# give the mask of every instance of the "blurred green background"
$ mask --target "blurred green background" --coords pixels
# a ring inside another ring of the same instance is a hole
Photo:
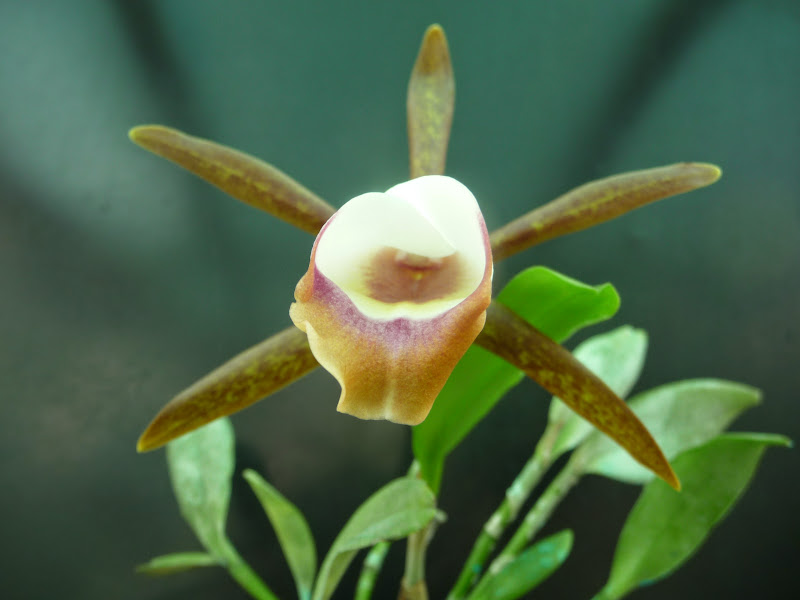
[[[499,265],[495,288],[523,267],[540,263],[591,283],[614,282],[624,300],[619,316],[587,335],[627,322],[650,332],[650,354],[638,389],[689,377],[715,376],[762,387],[766,402],[736,422],[734,429],[776,431],[800,440],[800,4],[795,0],[506,1],[311,2],[164,0],[2,1],[0,7],[0,433],[3,492],[0,496],[0,594],[5,598],[147,599],[244,597],[220,570],[157,579],[136,576],[132,568],[156,554],[199,548],[173,503],[162,451],[137,456],[133,444],[151,417],[172,395],[235,353],[286,326],[294,285],[306,268],[312,238],[239,203],[128,142],[126,131],[139,123],[163,123],[240,148],[273,163],[337,206],[361,192],[385,189],[407,178],[404,89],[424,28],[439,21],[448,34],[457,80],[457,103],[447,172],[467,184],[482,204],[490,230],[580,183],[618,172],[688,160],[715,162],[725,170],[723,180],[709,188],[657,204],[599,228],[545,244]],[[350,513],[367,494],[406,470],[410,460],[408,428],[359,420],[335,413],[338,385],[320,370],[232,419],[239,438],[239,466],[258,469],[306,512],[323,553]],[[694,559],[675,576],[635,595],[644,599],[782,597],[795,586],[800,547],[797,451],[770,450],[751,490]],[[482,524],[530,452],[545,422],[548,396],[526,381],[450,456],[440,504],[449,516],[430,549],[429,576],[432,599],[443,596]],[[559,509],[545,533],[573,526],[577,542],[571,558],[535,597],[588,599],[605,581],[617,536],[638,489],[590,476]],[[229,531],[242,552],[282,597],[292,597],[292,583],[261,509],[243,482],[236,481]],[[401,546],[394,547],[378,598],[393,598],[403,561]]]

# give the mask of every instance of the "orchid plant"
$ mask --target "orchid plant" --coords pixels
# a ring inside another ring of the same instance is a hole
[[[370,599],[391,541],[407,538],[405,574],[400,584],[400,598],[426,599],[425,559],[427,547],[444,515],[436,505],[446,457],[508,391],[527,375],[553,395],[546,430],[495,512],[487,519],[447,599],[519,599],[564,563],[574,540],[569,530],[538,541],[536,537],[547,518],[583,475],[593,473],[645,487],[621,533],[608,581],[595,598],[613,600],[672,572],[696,550],[745,489],[766,447],[790,444],[782,435],[722,433],[741,412],[759,402],[760,392],[746,385],[711,379],[683,381],[647,391],[625,402],[642,369],[647,343],[646,332],[627,326],[587,339],[571,353],[560,344],[581,328],[612,317],[620,301],[612,285],[590,286],[540,266],[522,271],[492,300],[493,264],[549,239],[588,228],[654,201],[711,184],[720,177],[720,169],[710,164],[685,163],[622,174],[586,184],[488,234],[477,200],[465,185],[443,174],[454,104],[454,78],[444,31],[436,24],[426,31],[410,80],[407,105],[411,179],[384,192],[366,192],[335,209],[275,167],[237,151],[160,125],[137,126],[129,133],[133,142],[185,168],[238,199],[317,236],[307,272],[300,278],[289,314],[294,325],[241,353],[177,395],[157,415],[138,441],[139,452],[166,445],[170,474],[181,512],[206,550],[160,556],[140,568],[147,573],[164,573],[204,566],[222,566],[256,599],[277,597],[241,557],[224,532],[235,462],[233,426],[226,417],[276,392],[321,365],[341,383],[338,410],[362,419],[384,419],[411,426],[415,460],[407,474],[378,490],[353,513],[318,568],[314,539],[301,511],[252,469],[243,472],[275,530],[301,600],[330,598],[359,549],[368,549],[355,592],[357,600]],[[568,452],[571,458],[532,504],[502,548],[497,550],[551,464]]]

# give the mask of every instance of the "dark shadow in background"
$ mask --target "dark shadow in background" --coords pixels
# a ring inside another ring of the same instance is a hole
[[[259,323],[263,315],[263,299],[249,292],[254,285],[245,269],[230,269],[229,265],[244,265],[252,260],[253,250],[239,245],[241,235],[228,217],[228,203],[237,205],[235,209],[244,212],[253,210],[226,196],[222,198],[211,186],[193,175],[186,174],[185,178],[191,189],[190,193],[194,200],[190,214],[193,218],[192,233],[201,242],[195,246],[202,250],[195,259],[213,267],[216,293],[225,295],[227,306],[237,306],[242,318],[237,321],[246,325],[234,331],[229,331],[231,338],[239,339],[248,333],[252,323]],[[118,14],[121,29],[126,32],[132,51],[147,74],[151,87],[168,117],[161,124],[179,129],[189,134],[213,139],[214,135],[204,124],[204,120],[193,100],[193,95],[199,93],[190,83],[170,42],[169,27],[163,21],[163,14],[152,0],[135,1],[117,0],[114,4]],[[183,171],[180,166],[169,164],[176,172]],[[145,123],[131,123],[132,128]],[[220,364],[229,357],[220,357]]]
[[[577,147],[573,153],[574,163],[571,169],[571,181],[586,181],[609,174],[597,171],[598,157],[612,154],[621,131],[625,131],[634,116],[649,105],[651,97],[665,77],[684,56],[689,45],[704,34],[721,12],[730,8],[737,0],[680,0],[666,3],[662,12],[653,16],[649,28],[643,29],[630,45],[632,51],[629,65],[614,65],[614,69],[625,71],[625,78],[603,105],[599,105],[583,137],[585,142]]]
[[[174,118],[171,122],[182,127],[190,127],[192,123],[185,123],[186,113],[182,108],[188,105],[190,97],[190,90],[169,42],[169,38],[152,0],[117,0],[112,4],[118,12],[120,27],[127,35],[131,47],[140,64],[144,67],[151,85]]]

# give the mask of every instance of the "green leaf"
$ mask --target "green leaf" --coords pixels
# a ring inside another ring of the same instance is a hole
[[[228,419],[220,419],[170,443],[167,448],[167,458],[171,480],[181,513],[205,548],[216,557],[227,557],[229,546],[224,532],[231,491],[231,480],[235,462],[233,429]]]
[[[423,528],[433,519],[436,513],[434,495],[422,480],[410,477],[405,477],[394,480],[376,492],[359,507],[335,539],[321,566],[313,594],[314,600],[328,600],[348,566],[359,549],[371,546],[381,541],[399,539]]]
[[[202,552],[181,552],[155,557],[148,562],[137,567],[136,571],[140,573],[159,576],[177,573],[201,567],[221,566],[220,560],[214,556],[210,554]]]
[[[619,296],[613,286],[607,283],[595,286],[588,285],[544,267],[533,267],[523,271],[513,278],[497,296],[497,300],[512,310],[546,335],[560,343],[582,328],[608,319],[616,313],[620,304]]]
[[[650,431],[669,460],[682,452],[706,442],[725,430],[733,420],[745,410],[759,403],[761,396],[759,390],[743,384],[715,379],[695,379],[667,384],[638,395],[628,403],[631,408]],[[605,436],[595,432],[578,451],[585,460],[584,472],[597,474],[635,484],[645,483],[652,479],[652,474],[637,463],[620,447]]]
[[[434,491],[438,491],[445,458],[506,393],[524,378],[523,372],[482,348],[473,344],[455,368],[425,421],[413,429],[413,451],[420,465],[422,476]],[[590,286],[543,267],[533,267],[520,273],[502,290],[497,299],[548,336],[560,342],[582,327],[610,318],[619,307],[619,297],[612,285]]]
[[[647,349],[647,335],[645,331],[625,325],[610,332],[598,335],[588,339],[576,347],[572,354],[601,379],[621,398],[625,398],[636,383],[643,367]],[[560,432],[553,445],[551,452],[554,458],[573,448],[583,441],[595,429],[592,425],[571,410],[559,398],[553,398],[550,406],[549,419],[550,424],[561,424]]]
[[[242,473],[261,503],[274,529],[296,584],[300,600],[308,600],[311,596],[317,562],[315,544],[307,521],[299,510],[256,472],[249,469]]]
[[[573,533],[569,530],[564,530],[537,543],[523,552],[496,574],[487,576],[470,596],[468,600],[514,600],[520,597],[540,584],[562,565],[570,553],[573,541]]]
[[[676,569],[694,553],[719,521],[723,519],[746,488],[754,474],[765,448],[769,446],[789,446],[790,442],[785,436],[766,434],[723,434],[703,445],[683,453],[672,463],[682,482],[683,490],[677,493],[659,480],[655,480],[646,486],[628,517],[620,536],[608,582],[596,598],[606,600],[621,598],[637,586],[653,582],[666,576]]]
[[[275,595],[241,557],[225,535],[225,527],[231,491],[232,476],[235,464],[234,433],[229,419],[222,418],[169,443],[167,447],[167,458],[170,476],[181,513],[205,548],[226,567],[231,576],[252,596],[261,600],[275,600]]]

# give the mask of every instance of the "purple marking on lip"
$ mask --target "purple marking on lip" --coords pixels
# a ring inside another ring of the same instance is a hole
[[[454,307],[435,317],[419,319],[412,319],[404,317],[388,320],[378,320],[370,318],[360,312],[351,299],[315,266],[313,294],[317,296],[335,312],[336,316],[343,324],[355,328],[362,334],[369,337],[389,338],[392,342],[405,345],[415,343],[418,339],[429,336],[441,327],[448,314]]]

